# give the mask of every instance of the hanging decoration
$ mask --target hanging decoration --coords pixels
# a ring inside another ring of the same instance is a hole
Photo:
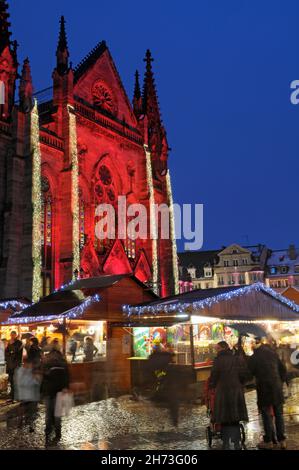
[[[80,271],[80,215],[79,192],[79,165],[77,143],[77,138],[76,117],[75,112],[73,107],[69,105],[68,108],[69,115],[70,141],[70,150],[72,170],[72,205],[73,227],[73,264],[72,268],[73,276],[73,280],[77,279],[75,273]]]
[[[166,179],[167,189],[168,202],[170,210],[170,227],[171,233],[172,249],[173,271],[174,287],[174,291],[175,295],[180,294],[179,281],[179,270],[178,266],[177,245],[176,240],[175,219],[174,208],[172,188],[170,171],[169,169],[167,175]]]
[[[180,302],[176,299],[173,300],[173,303],[169,302],[163,306],[163,299],[160,304],[139,306],[131,306],[125,305],[123,308],[124,313],[130,316],[132,315],[153,314],[165,313],[166,314],[175,312],[180,313],[190,312],[190,313],[195,314],[195,312],[203,310],[221,302],[228,301],[235,298],[244,296],[244,295],[255,291],[258,292],[262,291],[271,296],[288,307],[295,312],[299,314],[299,305],[283,296],[272,289],[266,286],[262,283],[257,283],[252,285],[238,288],[238,289],[213,296],[208,298],[193,302],[185,303]]]
[[[158,250],[158,233],[156,217],[155,208],[155,199],[153,179],[151,154],[149,150],[148,146],[145,145],[146,160],[147,182],[149,190],[150,200],[150,219],[151,225],[152,251],[152,273],[153,291],[159,296],[159,273]]]
[[[42,290],[42,257],[41,253],[42,243],[41,235],[42,217],[42,199],[41,176],[41,154],[40,147],[39,124],[38,106],[36,99],[34,102],[34,106],[31,112],[31,141],[32,163],[32,194],[33,216],[32,254],[33,266],[32,298],[33,302],[37,302],[40,298]]]

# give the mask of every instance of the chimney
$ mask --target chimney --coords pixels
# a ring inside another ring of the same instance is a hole
[[[289,247],[289,259],[292,260],[296,260],[297,256],[296,248],[294,244],[291,244]]]

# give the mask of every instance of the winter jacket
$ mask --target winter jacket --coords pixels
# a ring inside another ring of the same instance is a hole
[[[33,345],[29,348],[28,355],[28,359],[36,368],[40,366],[42,358],[42,351],[40,347],[38,346]]]
[[[22,362],[23,349],[23,345],[21,341],[19,339],[8,345],[5,351],[5,357],[7,368],[8,371],[13,370],[21,366]]]
[[[260,407],[276,406],[284,403],[283,384],[286,380],[287,376],[287,372],[285,366],[279,358],[276,352],[266,345],[263,345],[256,349],[253,355],[249,360],[249,368],[252,374],[256,379],[258,402],[258,406]]]
[[[245,361],[239,357],[234,355],[232,351],[221,351],[215,359],[210,378],[210,388],[215,390],[215,405],[212,414],[212,418],[215,423],[224,424],[233,424],[241,421],[248,422],[248,416],[243,387],[244,383],[248,377],[248,372]]]
[[[55,398],[58,392],[60,392],[64,389],[69,387],[69,375],[68,366],[66,361],[64,357],[59,351],[53,350],[49,354],[45,356],[43,364],[43,373],[42,392],[45,397]]]

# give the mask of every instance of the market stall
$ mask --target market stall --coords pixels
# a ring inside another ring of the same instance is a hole
[[[188,368],[195,382],[204,382],[209,376],[215,354],[215,345],[222,340],[227,341],[232,348],[236,346],[240,336],[243,336],[242,345],[247,355],[252,354],[252,344],[254,336],[268,336],[281,345],[285,339],[284,331],[292,340],[292,345],[299,344],[299,306],[258,282],[253,286],[224,288],[205,290],[198,290],[141,305],[124,307],[124,313],[129,324],[133,326],[134,346],[134,368],[136,372],[132,382],[139,385],[144,361],[151,353],[157,341],[161,344],[162,349],[174,351],[175,362],[178,366]]]
[[[6,392],[8,384],[8,377],[6,373],[5,356],[6,340],[8,339],[7,337],[5,324],[7,323],[10,316],[15,313],[20,312],[30,304],[29,300],[23,299],[11,299],[0,302],[0,393]]]
[[[121,276],[103,276],[96,278],[81,279],[66,286],[19,313],[12,314],[7,325],[2,325],[2,334],[8,338],[11,331],[16,330],[21,338],[29,334],[36,336],[46,355],[50,344],[54,338],[58,339],[69,364],[72,386],[74,390],[86,395],[87,400],[96,400],[106,394],[110,395],[127,392],[131,389],[131,379],[130,364],[127,359],[132,355],[132,348],[131,331],[122,325],[122,305],[129,301],[138,303],[158,298],[134,277],[126,275]]]

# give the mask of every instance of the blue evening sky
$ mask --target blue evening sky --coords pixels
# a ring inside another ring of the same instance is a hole
[[[108,2],[97,0],[53,0],[49,2],[37,0],[9,0],[13,34],[20,44],[19,58],[23,60],[28,54],[31,61],[35,90],[50,86],[57,42],[59,15],[65,14],[72,62],[76,64],[103,38],[107,42],[130,98],[132,94],[134,72],[137,67],[143,74],[145,49],[150,48],[155,59],[154,68],[162,113],[172,150],[170,158],[175,199],[179,203],[203,203],[205,207],[205,249],[217,248],[230,243],[265,243],[274,248],[284,248],[291,242],[299,244],[299,108],[290,104],[290,82],[299,78],[299,2],[295,0],[153,0],[149,2],[133,0],[115,0]]]

